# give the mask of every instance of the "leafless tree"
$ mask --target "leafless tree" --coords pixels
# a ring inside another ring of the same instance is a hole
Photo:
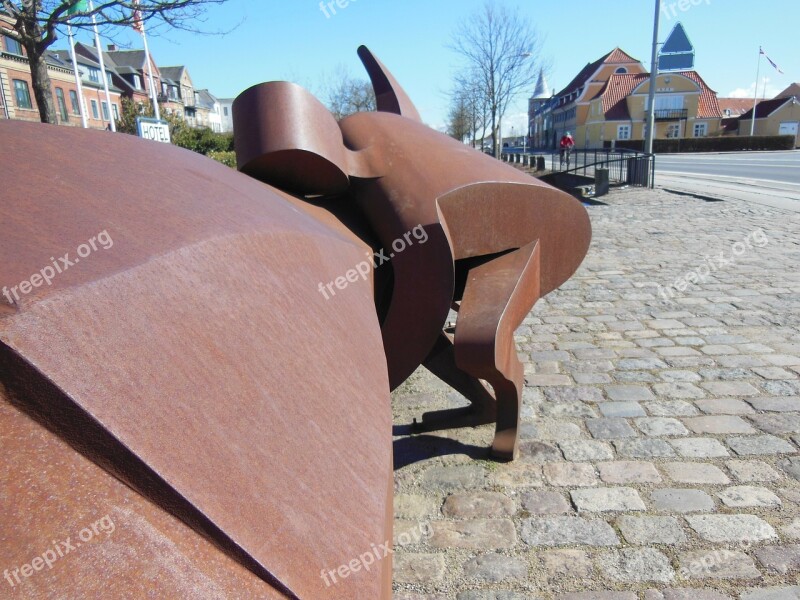
[[[458,74],[454,79],[453,91],[451,95],[453,104],[459,103],[463,105],[466,110],[468,124],[471,143],[474,147],[486,137],[486,132],[489,121],[489,103],[485,93],[480,75],[474,71],[466,71]]]
[[[224,3],[228,0],[133,0],[96,0],[91,11],[85,0],[0,0],[0,11],[13,19],[13,30],[3,30],[4,34],[17,41],[25,50],[30,66],[34,94],[42,122],[57,124],[56,109],[51,88],[51,84],[46,62],[46,50],[59,39],[59,30],[68,25],[78,29],[90,29],[93,16],[98,26],[131,26],[138,20],[185,30],[195,31],[207,5]]]
[[[325,102],[334,117],[339,120],[351,114],[376,110],[376,100],[372,86],[369,81],[351,76],[345,67],[339,66],[332,74],[326,77],[323,86]]]
[[[470,109],[468,101],[463,93],[452,96],[446,129],[446,134],[462,142],[471,135],[471,123]]]
[[[480,91],[484,95],[487,106],[494,154],[498,155],[500,142],[498,136],[500,123],[514,97],[525,88],[532,85],[536,71],[539,67],[541,50],[541,38],[529,20],[521,15],[519,11],[499,2],[487,0],[481,8],[457,27],[452,40],[452,48],[465,59],[467,70],[475,73],[480,84]]]

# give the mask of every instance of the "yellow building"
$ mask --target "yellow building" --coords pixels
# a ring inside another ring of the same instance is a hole
[[[594,62],[587,64],[573,80],[555,96],[551,108],[549,133],[552,137],[547,145],[554,147],[566,131],[572,133],[578,147],[586,147],[588,141],[586,127],[590,112],[590,103],[606,85],[612,76],[644,73],[645,69],[641,62],[633,58],[618,47]]]
[[[755,117],[754,135],[759,136],[791,135],[795,136],[795,147],[800,147],[800,135],[797,131],[800,127],[800,97],[793,95],[762,101],[757,105]],[[739,118],[739,136],[749,136],[753,125],[753,110],[751,109]],[[790,92],[791,87],[785,92]]]
[[[614,144],[624,145],[625,141],[645,139],[650,76],[647,72],[635,73],[613,73],[606,83],[590,101],[585,126],[576,139],[578,145],[582,141],[585,148],[600,148]],[[703,137],[720,134],[722,114],[716,92],[710,89],[696,71],[683,71],[657,75],[655,109],[656,139]]]

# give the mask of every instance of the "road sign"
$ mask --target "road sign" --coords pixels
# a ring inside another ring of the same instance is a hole
[[[171,140],[168,123],[166,121],[141,117],[136,118],[137,124],[138,134],[141,138],[169,144]]]
[[[677,71],[692,70],[694,66],[695,50],[687,35],[685,30],[681,23],[677,23],[664,44],[658,56],[658,71]]]

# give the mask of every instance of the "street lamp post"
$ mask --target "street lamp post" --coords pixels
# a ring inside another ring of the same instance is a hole
[[[661,7],[661,0],[655,0],[655,7],[654,30],[651,64],[650,85],[648,100],[649,106],[649,110],[647,114],[647,132],[645,150],[647,154],[653,154],[655,133],[655,98],[658,69],[658,43]]]

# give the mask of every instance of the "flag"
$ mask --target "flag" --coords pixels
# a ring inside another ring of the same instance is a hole
[[[135,8],[133,14],[133,23],[132,27],[141,34],[144,34],[144,29],[143,25],[142,14],[138,7],[139,3],[138,0],[135,0],[134,3]]]
[[[766,60],[781,74],[785,73],[779,68],[777,64],[770,59],[768,55],[764,52],[762,48],[760,48],[760,54],[764,56],[765,56]]]
[[[68,9],[67,12],[68,15],[72,15],[79,12],[88,12],[87,0],[78,0],[78,2]]]

